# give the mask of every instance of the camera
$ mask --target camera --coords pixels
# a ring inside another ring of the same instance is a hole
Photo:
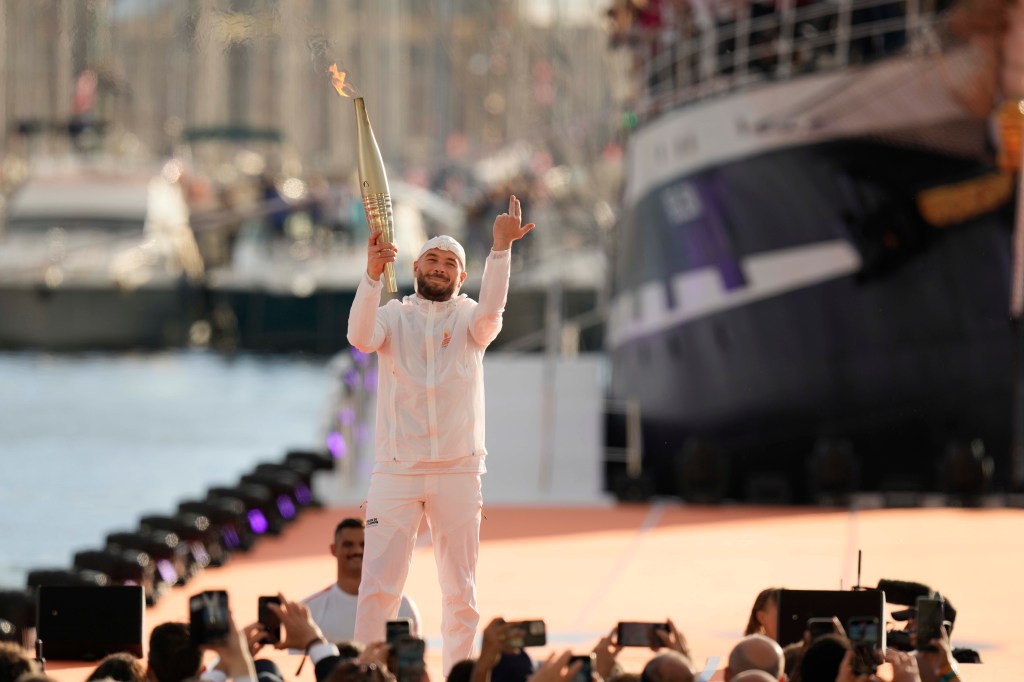
[[[385,640],[389,645],[393,645],[400,636],[412,636],[411,628],[412,624],[411,619],[405,618],[400,619],[390,620],[386,622],[386,635]]]
[[[595,655],[592,653],[587,655],[572,655],[568,662],[569,667],[578,662],[582,663],[580,669],[574,676],[570,682],[592,682],[592,677]]]
[[[228,612],[228,596],[226,591],[220,590],[199,592],[189,598],[190,622],[190,634],[193,644],[201,645],[224,642],[230,632]]]
[[[509,632],[509,636],[506,642],[507,646],[514,648],[521,648],[537,646],[544,646],[546,643],[546,629],[544,620],[529,620],[510,623],[512,627]]]
[[[425,649],[425,641],[420,638],[416,638],[409,635],[400,635],[391,646],[395,664],[394,671],[397,682],[420,682],[425,669],[424,657]]]
[[[858,675],[872,674],[876,671],[881,642],[881,631],[878,618],[871,616],[850,617],[847,623],[847,636],[850,642],[853,653],[853,672]]]
[[[281,640],[281,625],[280,618],[268,606],[268,604],[275,604],[279,606],[281,602],[279,597],[275,596],[260,596],[258,599],[258,621],[269,636],[267,640],[270,643],[279,643]]]
[[[667,633],[670,631],[667,623],[640,622],[619,622],[617,626],[616,643],[620,646],[657,648],[662,646],[662,639],[656,634],[660,631]]]

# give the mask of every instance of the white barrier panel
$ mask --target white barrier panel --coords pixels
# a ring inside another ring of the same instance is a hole
[[[548,363],[542,355],[493,355],[485,357],[487,423],[488,473],[483,477],[484,505],[498,503],[541,502],[555,504],[596,503],[608,499],[602,492],[602,428],[603,388],[601,384],[601,357],[583,356]]]
[[[517,355],[494,352],[484,357],[485,374],[487,473],[483,478],[484,504],[609,504],[613,498],[603,492],[603,416],[602,357],[597,355],[583,355],[570,359],[548,360],[542,355]],[[316,481],[316,493],[326,504],[343,505],[362,502],[368,485],[369,461],[350,463],[351,478],[345,479],[341,473]],[[368,459],[372,458],[372,444],[366,444],[359,455]],[[372,422],[366,432],[374,432]]]

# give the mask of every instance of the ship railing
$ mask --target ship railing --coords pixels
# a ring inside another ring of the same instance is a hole
[[[751,3],[741,3],[735,21],[701,27],[690,16],[682,20],[671,20],[654,29],[634,30],[621,39],[632,46],[636,60],[634,71],[640,82],[635,109],[639,115],[654,113],[689,102],[738,90],[753,83],[785,80],[811,72],[833,71],[894,54],[932,54],[942,48],[947,0],[822,0],[798,6],[798,0],[778,0],[776,8],[755,17]]]

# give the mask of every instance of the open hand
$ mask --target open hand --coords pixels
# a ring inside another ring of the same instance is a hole
[[[522,211],[520,202],[514,195],[510,195],[508,212],[500,214],[495,220],[493,228],[493,250],[505,250],[511,247],[512,242],[522,238],[535,227],[534,223],[522,225]]]

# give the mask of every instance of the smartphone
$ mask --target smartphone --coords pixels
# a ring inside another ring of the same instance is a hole
[[[595,655],[593,653],[586,655],[574,655],[570,657],[568,664],[570,666],[577,662],[581,662],[582,664],[579,671],[575,675],[570,682],[592,682],[592,677]]]
[[[424,657],[425,649],[425,641],[420,638],[416,638],[409,635],[400,635],[392,645],[392,651],[395,663],[395,668],[394,672],[397,682],[420,682],[424,673],[425,667]]]
[[[850,617],[847,623],[847,634],[853,654],[853,672],[857,675],[871,675],[875,673],[879,660],[879,653],[882,647],[882,636],[878,617],[869,616]]]
[[[270,637],[266,640],[270,643],[279,643],[281,640],[281,625],[279,617],[266,606],[271,603],[280,606],[281,602],[279,597],[275,596],[260,596],[258,599],[258,621]]]
[[[521,648],[546,645],[546,628],[544,620],[529,620],[510,623],[513,627],[509,630],[509,638],[505,641],[508,646],[514,648]]]
[[[806,629],[810,633],[812,642],[825,635],[836,634],[834,622],[831,617],[812,617],[807,620]]]
[[[616,642],[619,646],[632,647],[651,647],[656,648],[662,646],[662,639],[657,635],[658,631],[669,632],[669,627],[667,623],[642,622],[619,622],[617,626]]]
[[[936,599],[925,597],[918,597],[916,601],[916,646],[919,651],[933,651],[934,647],[930,645],[931,640],[941,638],[944,618],[944,602],[940,599]]]
[[[212,590],[199,593],[190,597],[189,601],[190,621],[190,636],[194,645],[200,645],[223,642],[229,634],[228,605],[228,596],[226,591],[220,590]]]
[[[412,636],[412,619],[404,618],[387,621],[386,626],[385,640],[389,645],[393,645],[400,636]]]

